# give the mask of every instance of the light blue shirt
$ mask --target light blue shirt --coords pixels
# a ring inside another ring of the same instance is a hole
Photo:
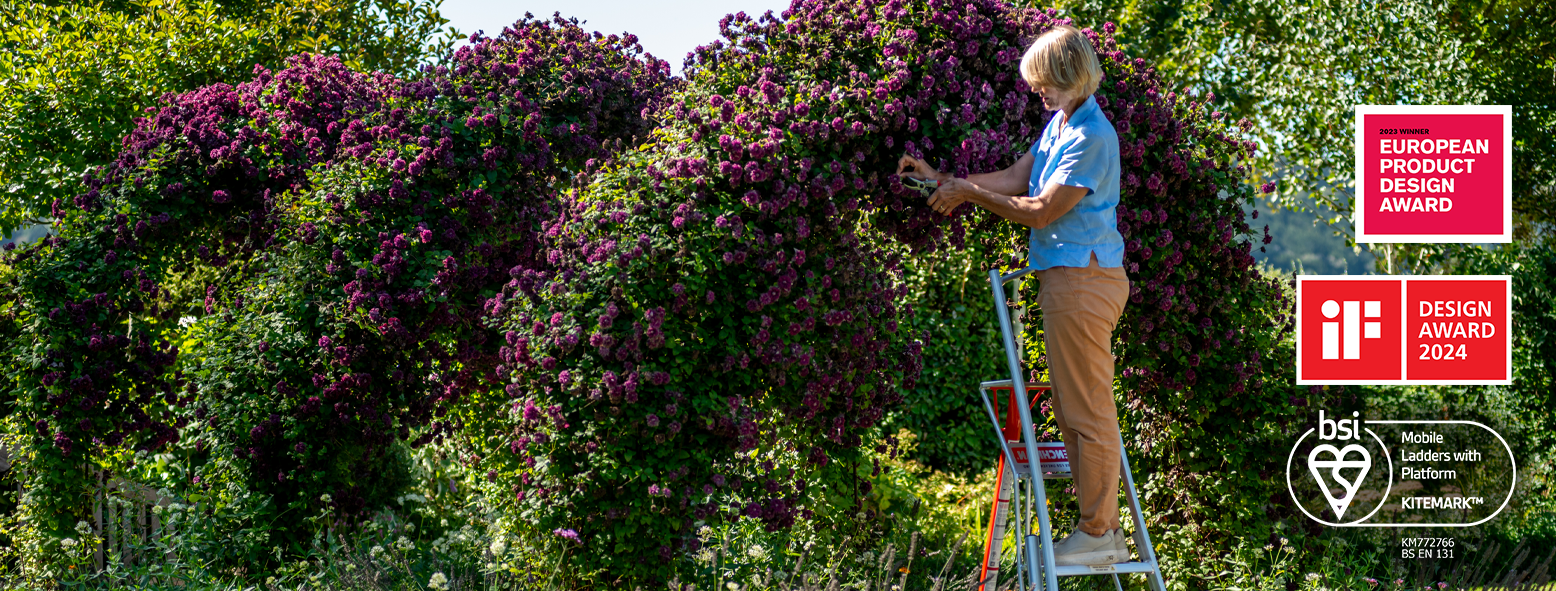
[[[1031,151],[1035,158],[1029,182],[1029,195],[1036,196],[1050,183],[1087,188],[1088,192],[1072,209],[1042,229],[1032,228],[1029,237],[1029,267],[1041,270],[1057,266],[1087,267],[1094,252],[1101,267],[1122,267],[1125,244],[1117,228],[1116,210],[1120,197],[1120,158],[1116,131],[1101,111],[1094,98],[1089,96],[1061,130],[1061,113],[1056,111]]]

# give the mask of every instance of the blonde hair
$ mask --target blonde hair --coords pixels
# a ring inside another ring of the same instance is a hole
[[[1052,87],[1070,91],[1082,91],[1080,96],[1089,96],[1094,93],[1101,80],[1102,74],[1093,46],[1084,34],[1070,26],[1060,25],[1054,27],[1037,38],[1024,54],[1020,66],[1021,76],[1030,84]]]

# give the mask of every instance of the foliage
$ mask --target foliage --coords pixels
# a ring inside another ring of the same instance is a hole
[[[1260,216],[1252,225],[1257,227],[1261,223],[1268,225],[1273,241],[1253,254],[1260,264],[1282,272],[1309,275],[1342,275],[1371,273],[1377,268],[1374,252],[1355,246],[1347,246],[1347,238],[1335,234],[1326,223],[1303,211],[1267,207],[1259,209]]]
[[[1266,148],[1254,166],[1259,177],[1281,181],[1273,204],[1314,214],[1340,233],[1348,233],[1353,183],[1353,106],[1368,104],[1501,104],[1514,106],[1514,232],[1518,241],[1544,240],[1556,205],[1556,170],[1551,161],[1553,102],[1556,97],[1552,41],[1546,36],[1525,33],[1556,22],[1551,3],[1528,0],[1393,0],[1376,3],[1278,0],[1196,1],[1066,0],[1055,4],[1084,23],[1118,18],[1126,49],[1159,65],[1172,84],[1213,91],[1228,98],[1228,112],[1254,120]],[[1397,268],[1417,268],[1415,259],[1433,256],[1432,245],[1394,245]],[[1380,271],[1387,262],[1379,255]]]
[[[256,67],[254,80],[234,88],[218,84],[171,98],[131,134],[115,164],[88,178],[87,192],[53,206],[62,233],[8,256],[17,273],[11,303],[14,411],[30,432],[29,509],[41,540],[56,538],[81,516],[82,458],[110,464],[114,449],[158,450],[177,442],[192,464],[188,490],[230,503],[234,493],[255,492],[269,501],[269,519],[327,504],[345,515],[357,514],[395,495],[403,443],[420,444],[457,429],[444,414],[471,392],[501,391],[489,381],[498,337],[480,319],[501,309],[492,297],[517,265],[536,264],[534,224],[554,207],[557,177],[612,148],[646,131],[640,115],[668,85],[668,66],[642,53],[632,37],[592,37],[559,16],[554,22],[527,20],[456,55],[451,67],[430,67],[418,81],[352,72],[335,58],[299,56],[277,73]],[[295,520],[276,529],[284,540],[308,532]],[[182,293],[166,287],[192,277],[199,292]],[[230,549],[256,561],[265,549],[240,545]]]
[[[934,468],[963,474],[991,470],[991,461],[999,451],[975,387],[982,381],[998,379],[1009,372],[1002,355],[986,270],[994,262],[1002,245],[987,245],[974,242],[961,251],[944,251],[923,257],[905,267],[905,285],[915,314],[902,323],[912,333],[927,334],[924,347],[925,369],[911,390],[905,392],[906,403],[888,416],[885,427],[888,432],[903,429],[934,436],[922,438],[911,453],[914,458]]]
[[[448,51],[453,37],[435,35],[446,21],[437,12],[439,0],[249,0],[230,1],[114,0],[94,3],[56,2],[0,2],[0,146],[0,230],[7,236],[28,225],[51,222],[50,202],[73,195],[87,170],[111,162],[122,138],[135,127],[133,119],[168,92],[184,92],[215,83],[235,84],[246,78],[255,64],[277,68],[285,57],[302,52],[339,54],[354,69],[412,73],[427,57]]]

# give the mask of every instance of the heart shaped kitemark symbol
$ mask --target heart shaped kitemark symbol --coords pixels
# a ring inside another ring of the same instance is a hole
[[[1321,490],[1338,518],[1342,517],[1371,467],[1370,453],[1360,445],[1352,444],[1340,449],[1328,444],[1323,444],[1314,448],[1309,454],[1308,465]],[[1331,492],[1329,484],[1322,473],[1322,469],[1328,469],[1334,481],[1344,489],[1345,493],[1342,497],[1337,499]],[[1354,480],[1348,480],[1340,473],[1343,468],[1359,468],[1360,470]],[[1318,455],[1328,452],[1334,459],[1330,460],[1319,460]],[[1352,453],[1360,454],[1361,460],[1347,460]]]

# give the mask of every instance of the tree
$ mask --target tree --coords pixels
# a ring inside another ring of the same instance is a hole
[[[408,73],[431,56],[447,51],[454,41],[453,30],[438,34],[446,20],[437,12],[441,0],[107,0],[93,4],[0,1],[0,125],[0,231],[8,236],[23,227],[52,221],[51,204],[74,195],[84,172],[111,161],[120,149],[120,140],[135,126],[135,118],[165,94],[187,91],[214,83],[234,83],[247,79],[256,65],[278,68],[286,56],[302,52],[339,54],[354,69]]]
[[[1231,116],[1252,119],[1265,147],[1255,163],[1254,182],[1279,181],[1272,205],[1318,215],[1342,234],[1347,234],[1353,193],[1353,106],[1368,104],[1510,104],[1514,106],[1514,182],[1515,238],[1537,240],[1556,214],[1556,114],[1551,107],[1556,104],[1556,46],[1548,35],[1527,34],[1556,23],[1556,6],[1533,0],[1380,0],[1369,2],[1332,0],[1061,0],[1056,3],[1083,24],[1117,21],[1126,50],[1159,64],[1164,77],[1178,85],[1221,95]],[[1395,254],[1395,264],[1428,265],[1442,258],[1437,248],[1416,246]]]

